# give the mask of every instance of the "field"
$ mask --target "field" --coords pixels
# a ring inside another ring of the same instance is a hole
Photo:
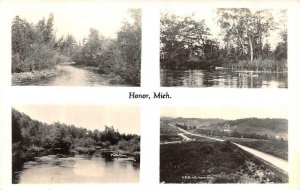
[[[224,142],[215,142],[196,141],[192,142],[188,142],[176,144],[168,144],[160,146],[160,182],[163,183],[280,183],[285,182],[285,179],[280,177],[267,168],[263,163],[256,160],[239,148],[228,141]]]
[[[244,139],[238,138],[226,138],[229,139],[233,142],[261,151],[275,156],[281,158],[285,160],[288,160],[288,142],[283,140],[266,140],[254,139],[250,139],[242,138]]]
[[[181,132],[180,131],[180,130],[176,127],[171,126],[169,123],[170,122],[162,121],[160,123],[160,134],[171,135],[175,135]]]
[[[168,124],[170,123],[166,121],[161,121],[160,126],[161,124],[160,131],[160,142],[162,143],[166,142],[179,141],[183,140],[181,136],[180,136],[177,134],[181,131],[179,129]]]
[[[164,135],[160,135],[160,141],[161,143],[168,142],[177,141],[181,141],[184,139],[180,136],[178,135],[174,135],[162,134]]]
[[[202,141],[211,142],[211,141],[215,142],[215,140],[204,137],[201,137],[189,134],[183,134],[186,136],[196,141]]]

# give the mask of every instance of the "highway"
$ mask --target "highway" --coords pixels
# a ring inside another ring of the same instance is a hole
[[[288,165],[288,161],[282,159],[272,155],[259,151],[255,149],[244,146],[237,143],[232,143],[234,144],[240,148],[248,152],[265,161],[286,172],[288,173],[289,168]],[[168,124],[179,129],[182,133],[181,133],[177,135],[184,136],[184,133],[200,137],[202,137],[218,141],[225,141],[224,139],[214,138],[216,137],[211,137],[199,134],[195,134],[187,131],[178,127],[177,127],[172,124]]]

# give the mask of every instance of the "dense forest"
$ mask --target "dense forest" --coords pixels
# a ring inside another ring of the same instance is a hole
[[[105,130],[103,131],[96,130],[92,131],[85,128],[80,128],[73,125],[68,125],[57,122],[52,124],[48,124],[31,119],[29,116],[14,109],[12,111],[12,150],[13,166],[13,170],[17,169],[19,165],[26,161],[32,160],[34,157],[51,154],[92,154],[98,150],[106,150],[115,151],[126,155],[135,157],[135,159],[139,162],[140,142],[140,136],[132,134],[122,134],[112,127],[105,126]]]
[[[57,37],[54,30],[54,15],[50,14],[48,19],[43,18],[35,24],[30,23],[23,18],[17,16],[13,19],[12,26],[12,73],[16,73],[29,72],[54,69],[57,64],[68,62],[75,62],[75,64],[97,67],[99,74],[113,74],[121,78],[127,83],[136,86],[140,85],[141,46],[141,11],[138,9],[130,9],[128,12],[133,22],[124,20],[121,28],[117,33],[116,39],[110,39],[103,36],[95,29],[91,28],[88,36],[79,42],[70,34],[61,37]]]
[[[253,11],[245,8],[221,8],[215,10],[214,14],[217,19],[217,26],[221,32],[218,39],[212,35],[211,30],[207,25],[204,19],[202,20],[196,19],[194,14],[186,16],[178,16],[172,13],[167,12],[163,12],[161,16],[161,45],[160,49],[161,67],[165,67],[176,68],[180,67],[185,68],[214,68],[219,67],[242,70],[261,71],[269,71],[278,72],[287,70],[287,26],[286,28],[287,19],[286,10],[280,10],[275,15],[281,19],[274,19],[274,11],[267,9]],[[271,44],[268,40],[272,30],[280,33],[281,38],[275,48],[271,49]]]

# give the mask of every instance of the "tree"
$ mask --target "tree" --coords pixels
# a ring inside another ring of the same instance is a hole
[[[22,142],[22,138],[20,126],[19,121],[20,116],[21,118],[21,114],[14,109],[12,111],[12,143],[15,143]]]
[[[165,13],[161,15],[161,46],[160,51],[162,63],[168,65],[178,66],[179,64],[183,65],[186,61],[196,61],[205,60],[207,55],[206,54],[204,46],[208,45],[207,43],[209,40],[209,29],[206,25],[204,20],[199,21],[194,19],[193,14],[188,16],[180,17],[173,14]]]
[[[136,85],[140,85],[140,80],[141,58],[141,9],[132,9],[128,11],[130,16],[133,20],[133,23],[126,20],[124,21],[120,31],[117,34],[116,44],[120,54],[122,61],[118,64],[120,64],[121,75],[129,82]]]
[[[49,69],[54,67],[58,63],[66,61],[66,57],[61,55],[55,48],[55,35],[53,31],[54,19],[53,13],[49,17],[46,22],[45,18],[38,21],[37,24],[30,24],[24,19],[22,19],[18,16],[15,17],[12,23],[12,73],[19,72],[26,72],[36,70]]]
[[[74,54],[78,47],[77,48],[77,43],[75,39],[72,35],[68,34],[65,39],[64,36],[63,36],[57,40],[54,47],[60,51],[60,53],[70,58],[73,57]]]
[[[50,45],[51,46],[52,46],[55,39],[54,33],[53,33],[54,17],[53,13],[52,12],[49,16],[48,21],[47,19],[47,23],[45,27],[44,34],[44,41],[45,43]]]
[[[34,49],[31,45],[34,41],[34,38],[35,34],[33,26],[26,21],[26,20],[22,19],[18,16],[17,16],[13,19],[12,28],[12,72],[18,72],[30,70],[30,65],[27,64],[26,59],[28,57],[31,55]]]
[[[274,23],[272,15],[268,10],[259,10],[255,12],[251,12],[249,9],[243,8],[233,8],[227,9],[228,8],[217,9],[217,13],[219,16],[218,22],[222,30],[224,38],[223,39],[227,44],[230,40],[240,53],[242,58],[243,58],[245,54],[248,55],[248,59],[252,65],[254,57],[259,57],[256,55],[262,55],[263,39],[269,35],[269,31],[274,29]]]
[[[275,58],[278,60],[287,59],[287,10],[281,10],[279,13],[281,19],[278,24],[280,27],[280,34],[282,41],[277,44],[274,54],[275,54]]]
[[[269,43],[267,41],[263,47],[262,52],[262,58],[265,59],[270,57],[271,53],[271,47]]]
[[[78,54],[75,59],[77,58],[78,59],[74,61],[77,61],[81,62],[84,64],[95,66],[99,66],[100,59],[102,47],[102,42],[103,38],[100,39],[100,36],[97,30],[92,28],[90,29],[90,33],[86,41],[84,39],[83,44],[83,45],[80,51],[76,53]]]

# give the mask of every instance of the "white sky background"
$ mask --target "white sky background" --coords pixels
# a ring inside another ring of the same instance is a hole
[[[214,39],[218,39],[221,43],[222,39],[222,35],[220,35],[221,31],[220,27],[217,24],[217,19],[218,21],[217,14],[217,10],[216,8],[208,7],[195,9],[191,9],[186,7],[181,7],[183,8],[161,9],[162,13],[170,13],[174,14],[178,16],[189,16],[193,14],[191,13],[194,13],[194,17],[196,20],[200,20],[204,19],[205,21],[206,26],[210,29],[211,37]],[[274,50],[279,42],[282,41],[280,36],[279,33],[280,30],[273,30],[275,31],[270,31],[270,35],[267,38],[271,46],[271,49]],[[276,22],[280,19],[277,13],[278,13],[279,9],[272,9],[273,17],[275,22]],[[253,9],[249,9],[254,12],[255,11],[260,9]],[[282,27],[277,25],[276,25],[276,27]],[[218,7],[221,8],[223,7]],[[265,40],[264,43],[266,42]]]
[[[12,6],[13,17],[18,15],[22,18],[24,18],[30,23],[36,24],[40,20],[45,16],[46,22],[51,12],[54,14],[54,28],[57,38],[59,38],[63,35],[71,34],[75,37],[77,41],[81,41],[84,38],[88,37],[90,28],[98,29],[99,33],[108,38],[115,38],[117,32],[121,29],[122,23],[125,19],[131,19],[127,13],[128,9],[127,8],[107,6],[99,4],[84,4],[76,3],[78,4],[65,3],[42,3],[34,2],[36,3],[27,4],[17,3]]]
[[[245,107],[161,107],[161,117],[172,117],[195,118],[217,118],[233,120],[235,119],[255,117],[260,118],[281,118],[288,119],[288,111],[287,107],[249,107],[243,106]]]
[[[110,126],[114,126],[114,129],[118,129],[120,133],[140,134],[140,114],[138,106],[104,106],[82,105],[79,106],[69,105],[64,106],[60,105],[15,105],[14,108],[19,111],[24,113],[29,116],[33,119],[50,124],[57,122],[68,124],[73,124],[77,127],[81,127],[86,128],[91,130],[98,129],[99,131],[103,131],[105,125]]]

